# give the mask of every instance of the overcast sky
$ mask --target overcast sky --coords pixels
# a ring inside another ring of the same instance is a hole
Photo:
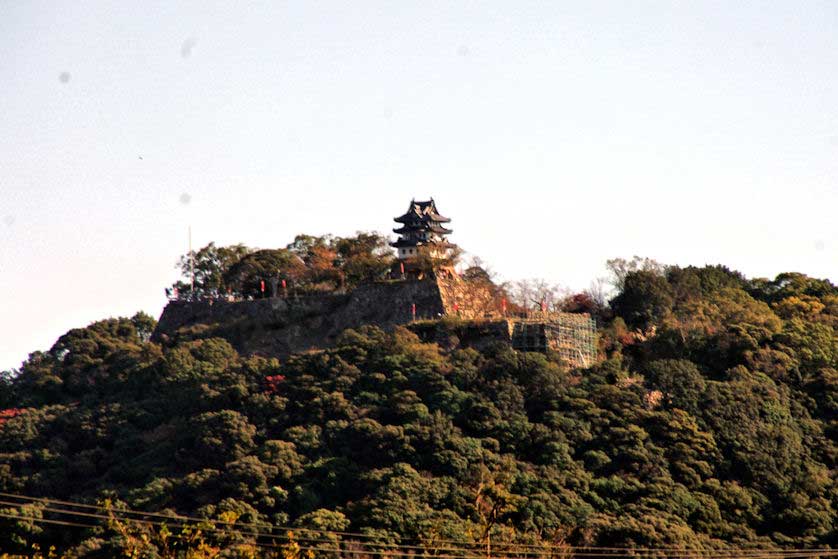
[[[606,259],[636,254],[675,264],[723,263],[752,277],[795,271],[838,281],[838,2],[450,2],[217,2],[166,2],[0,2],[0,369],[18,366],[30,351],[48,349],[65,330],[99,319],[142,311],[158,316],[165,302],[163,288],[178,278],[173,264],[187,249],[187,226],[192,224],[194,245],[241,243],[263,248],[285,246],[298,232],[350,234],[357,230],[388,231],[412,198],[434,197],[455,231],[451,240],[488,262],[503,279],[542,277],[579,290],[603,274]]]

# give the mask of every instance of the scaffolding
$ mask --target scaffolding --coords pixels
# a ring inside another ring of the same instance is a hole
[[[589,367],[595,363],[597,358],[596,327],[595,322],[588,313],[542,312],[544,313],[531,313],[521,317],[511,319],[511,339],[513,348],[522,351],[538,351],[543,352],[550,350],[557,352],[566,363],[573,367]]]

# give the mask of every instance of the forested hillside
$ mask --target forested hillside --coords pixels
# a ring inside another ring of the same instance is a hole
[[[296,355],[286,361],[238,355],[222,338],[188,341],[164,348],[147,341],[155,321],[146,315],[106,320],[66,333],[48,352],[32,354],[19,370],[3,374],[0,394],[0,549],[12,554],[55,548],[76,557],[167,557],[191,548],[193,557],[240,556],[326,557],[365,541],[416,546],[412,552],[501,554],[524,545],[649,547],[682,549],[827,547],[838,545],[838,486],[836,479],[838,418],[838,287],[796,273],[752,281],[722,267],[668,268],[626,271],[609,306],[587,305],[599,318],[601,362],[591,369],[569,370],[553,354],[519,353],[499,343],[481,352],[425,344],[406,328],[387,333],[371,326],[345,332],[335,348]],[[195,517],[187,521],[124,513],[125,509]],[[14,495],[54,499],[50,502],[27,500]],[[68,503],[84,503],[101,508],[77,508]]]

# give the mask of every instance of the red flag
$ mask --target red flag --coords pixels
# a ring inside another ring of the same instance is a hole
[[[414,321],[416,317],[416,305],[414,302],[411,306],[411,310],[412,318]]]
[[[460,311],[459,310],[459,306],[458,303],[455,302],[453,306],[453,310],[456,312]]]
[[[265,291],[265,282],[264,280],[260,280],[260,288],[262,293],[266,292]]]
[[[541,308],[542,312],[546,312],[547,308],[547,304],[546,301],[542,300],[541,304]]]
[[[281,284],[283,289],[286,289],[287,286],[285,278],[284,280],[283,278]]]

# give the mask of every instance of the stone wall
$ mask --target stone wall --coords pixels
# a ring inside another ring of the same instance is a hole
[[[461,320],[452,319],[437,321],[419,321],[408,326],[423,342],[436,343],[444,349],[471,348],[482,350],[494,343],[511,343],[512,323],[507,319]]]
[[[424,340],[438,343],[444,347],[472,347],[480,349],[490,343],[505,342],[522,351],[558,351],[571,366],[587,366],[596,360],[595,327],[588,315],[566,315],[558,312],[537,320],[507,319],[500,317],[489,289],[452,277],[447,278],[378,282],[361,285],[350,293],[284,298],[274,298],[237,302],[170,302],[163,311],[151,340],[166,344],[177,340],[211,337],[221,337],[228,340],[240,353],[284,357],[295,352],[332,346],[343,330],[372,324],[387,329],[412,322],[412,305],[416,305],[416,322],[410,326]]]
[[[422,318],[436,318],[446,313],[438,283],[434,280],[406,280],[365,284],[346,294],[325,294],[300,297],[274,298],[238,302],[216,301],[212,303],[176,301],[170,302],[164,309],[151,340],[166,344],[178,339],[204,338],[217,336],[225,338],[240,352],[246,354],[262,354],[282,357],[294,352],[331,346],[343,330],[369,324],[387,329],[412,321],[412,304],[416,305],[417,317]]]
[[[488,318],[492,317],[500,318],[499,304],[488,287],[471,282],[467,282],[455,277],[437,279],[443,306],[447,315],[455,315],[467,320]]]

